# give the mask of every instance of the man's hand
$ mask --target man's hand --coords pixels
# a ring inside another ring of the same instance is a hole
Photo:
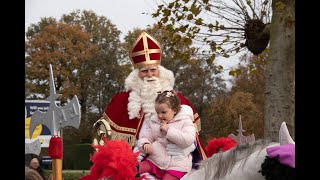
[[[142,147],[145,153],[150,154],[152,154],[152,145],[148,143],[147,143],[142,146]]]

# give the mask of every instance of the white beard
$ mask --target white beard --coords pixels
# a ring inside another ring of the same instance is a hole
[[[147,78],[147,77],[142,80],[138,75],[139,70],[135,69],[128,77],[125,82],[125,87],[127,91],[131,91],[129,95],[128,111],[129,119],[140,118],[140,112],[141,108],[145,115],[145,119],[148,119],[155,110],[154,106],[158,91],[171,90],[173,89],[174,79],[173,73],[161,66],[159,66],[160,73],[160,77],[155,77]],[[147,80],[155,80],[148,83]]]

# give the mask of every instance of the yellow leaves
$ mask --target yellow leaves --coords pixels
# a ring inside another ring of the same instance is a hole
[[[169,2],[168,8],[170,9],[174,6],[175,2],[171,2],[170,4]]]
[[[202,20],[202,18],[198,18],[195,22],[196,25],[202,25],[203,18]]]
[[[258,111],[256,106],[253,102],[253,94],[244,92],[237,92],[231,96],[230,102],[230,106],[229,106],[231,110],[235,114],[244,113],[242,114],[249,113],[253,113]]]
[[[213,62],[215,58],[215,54],[212,54],[206,61],[208,65],[211,65]],[[223,68],[222,65],[221,67]]]
[[[200,7],[199,5],[198,7],[194,4],[196,3],[193,3],[190,8],[190,10],[192,13],[193,14],[196,16],[201,12]]]
[[[275,8],[278,10],[283,10],[285,8],[285,4],[280,1],[278,1],[277,3],[276,1]]]
[[[208,28],[212,29],[214,26],[211,22],[209,25],[208,23]]]
[[[166,16],[164,17],[160,20],[164,23],[166,23],[168,21],[168,17]]]
[[[183,41],[188,45],[192,44],[192,39],[188,38],[184,38]]]
[[[190,25],[188,24],[184,26],[182,26],[179,28],[180,32],[184,33],[188,27]]]
[[[193,15],[192,14],[188,14],[187,19],[188,20],[192,20],[193,19]]]
[[[239,69],[235,69],[237,70],[233,70],[229,71],[229,75],[231,76],[240,75],[241,74],[241,70]]]
[[[163,15],[166,17],[170,16],[171,12],[172,11],[168,9],[164,9],[163,11]]]
[[[226,58],[229,58],[231,56],[229,55],[226,53],[225,52],[222,56]]]

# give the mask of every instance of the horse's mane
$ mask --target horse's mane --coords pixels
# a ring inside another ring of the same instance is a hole
[[[236,162],[240,160],[244,160],[241,163],[242,168],[251,154],[259,149],[259,153],[265,148],[272,143],[272,142],[268,140],[263,140],[261,139],[254,142],[255,143],[250,143],[243,145],[237,146],[225,152],[221,152],[214,154],[209,158],[206,159],[201,162],[200,163],[199,169],[201,168],[205,168],[206,176],[206,177],[210,175],[210,172],[214,172],[215,174],[213,178],[218,179],[224,177],[229,172],[231,172]],[[214,169],[213,171],[211,170]]]

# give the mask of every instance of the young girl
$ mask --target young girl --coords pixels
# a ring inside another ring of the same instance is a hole
[[[155,109],[157,113],[151,116],[150,120],[146,122],[147,127],[145,133],[141,134],[141,137],[138,141],[138,146],[144,153],[148,154],[147,158],[139,163],[139,174],[147,172],[154,175],[158,178],[165,180],[177,180],[183,177],[186,173],[191,171],[192,167],[192,157],[191,153],[195,148],[194,144],[196,135],[196,130],[192,122],[193,116],[192,108],[186,105],[181,105],[179,97],[175,93],[174,91],[166,91],[159,93],[155,101]]]

